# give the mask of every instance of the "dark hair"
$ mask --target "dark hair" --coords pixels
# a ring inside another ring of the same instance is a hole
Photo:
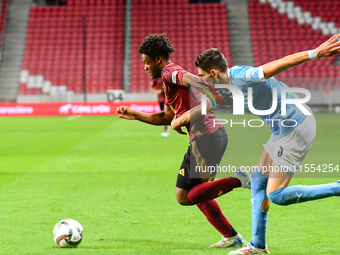
[[[163,34],[150,34],[149,36],[145,37],[139,48],[138,52],[141,54],[144,54],[152,58],[154,58],[158,56],[160,56],[166,59],[169,59],[169,54],[175,52],[176,50],[171,44],[170,40]]]
[[[227,60],[226,59],[222,53],[216,48],[212,48],[205,51],[197,56],[195,62],[196,67],[200,68],[206,72],[210,72],[213,68],[218,70],[222,72],[226,72],[228,68]]]

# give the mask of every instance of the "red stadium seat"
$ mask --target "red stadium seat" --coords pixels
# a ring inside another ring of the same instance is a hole
[[[311,0],[307,1],[303,0],[292,0],[295,4],[295,6],[300,6],[302,10],[302,11],[306,12],[307,11],[311,12],[313,18],[317,16],[321,17],[324,22],[334,22],[337,27],[340,27],[340,15],[339,11],[334,11],[340,9],[340,2],[338,1],[327,1]]]
[[[30,75],[43,75],[45,81],[51,81],[53,86],[66,85],[68,91],[72,91],[76,94],[82,93],[83,43],[83,16],[85,17],[87,30],[86,75],[87,84],[89,93],[103,93],[106,89],[113,87],[105,82],[101,82],[101,87],[99,90],[99,80],[114,68],[117,76],[122,76],[124,37],[124,0],[67,0],[67,6],[60,7],[56,6],[50,7],[31,7],[26,44],[22,70],[28,70]],[[41,93],[41,89],[30,89],[24,84],[19,87],[19,94],[34,94]],[[118,78],[115,87],[122,89],[122,78]],[[117,52],[122,54],[111,54]]]

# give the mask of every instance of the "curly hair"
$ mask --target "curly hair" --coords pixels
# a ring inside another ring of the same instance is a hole
[[[158,56],[160,56],[166,59],[169,59],[169,54],[175,52],[176,50],[171,44],[170,40],[163,34],[150,34],[149,36],[145,37],[139,48],[138,52],[141,54],[144,54],[152,58],[154,58]]]
[[[214,68],[222,72],[226,72],[228,68],[228,67],[227,61],[224,55],[216,48],[212,48],[205,51],[197,56],[195,62],[196,67],[198,67],[207,72],[209,72]]]

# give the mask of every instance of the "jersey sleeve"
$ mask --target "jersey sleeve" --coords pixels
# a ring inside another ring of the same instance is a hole
[[[246,85],[251,86],[252,84],[256,84],[261,83],[266,81],[265,76],[264,78],[263,66],[257,67],[253,67],[243,66],[241,67],[234,67],[230,69],[230,76],[232,80],[233,85],[242,86],[242,85]]]
[[[187,71],[179,67],[175,66],[170,66],[172,67],[165,67],[162,71],[162,79],[167,85],[178,86],[183,86],[182,77]]]

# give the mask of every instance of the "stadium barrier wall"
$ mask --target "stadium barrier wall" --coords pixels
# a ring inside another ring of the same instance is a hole
[[[0,117],[9,117],[38,116],[72,116],[76,115],[89,116],[104,116],[117,115],[116,111],[117,107],[122,106],[128,106],[137,111],[140,111],[148,113],[153,113],[161,111],[159,105],[157,101],[120,101],[118,102],[96,102],[86,103],[74,102],[42,103],[0,103]]]

